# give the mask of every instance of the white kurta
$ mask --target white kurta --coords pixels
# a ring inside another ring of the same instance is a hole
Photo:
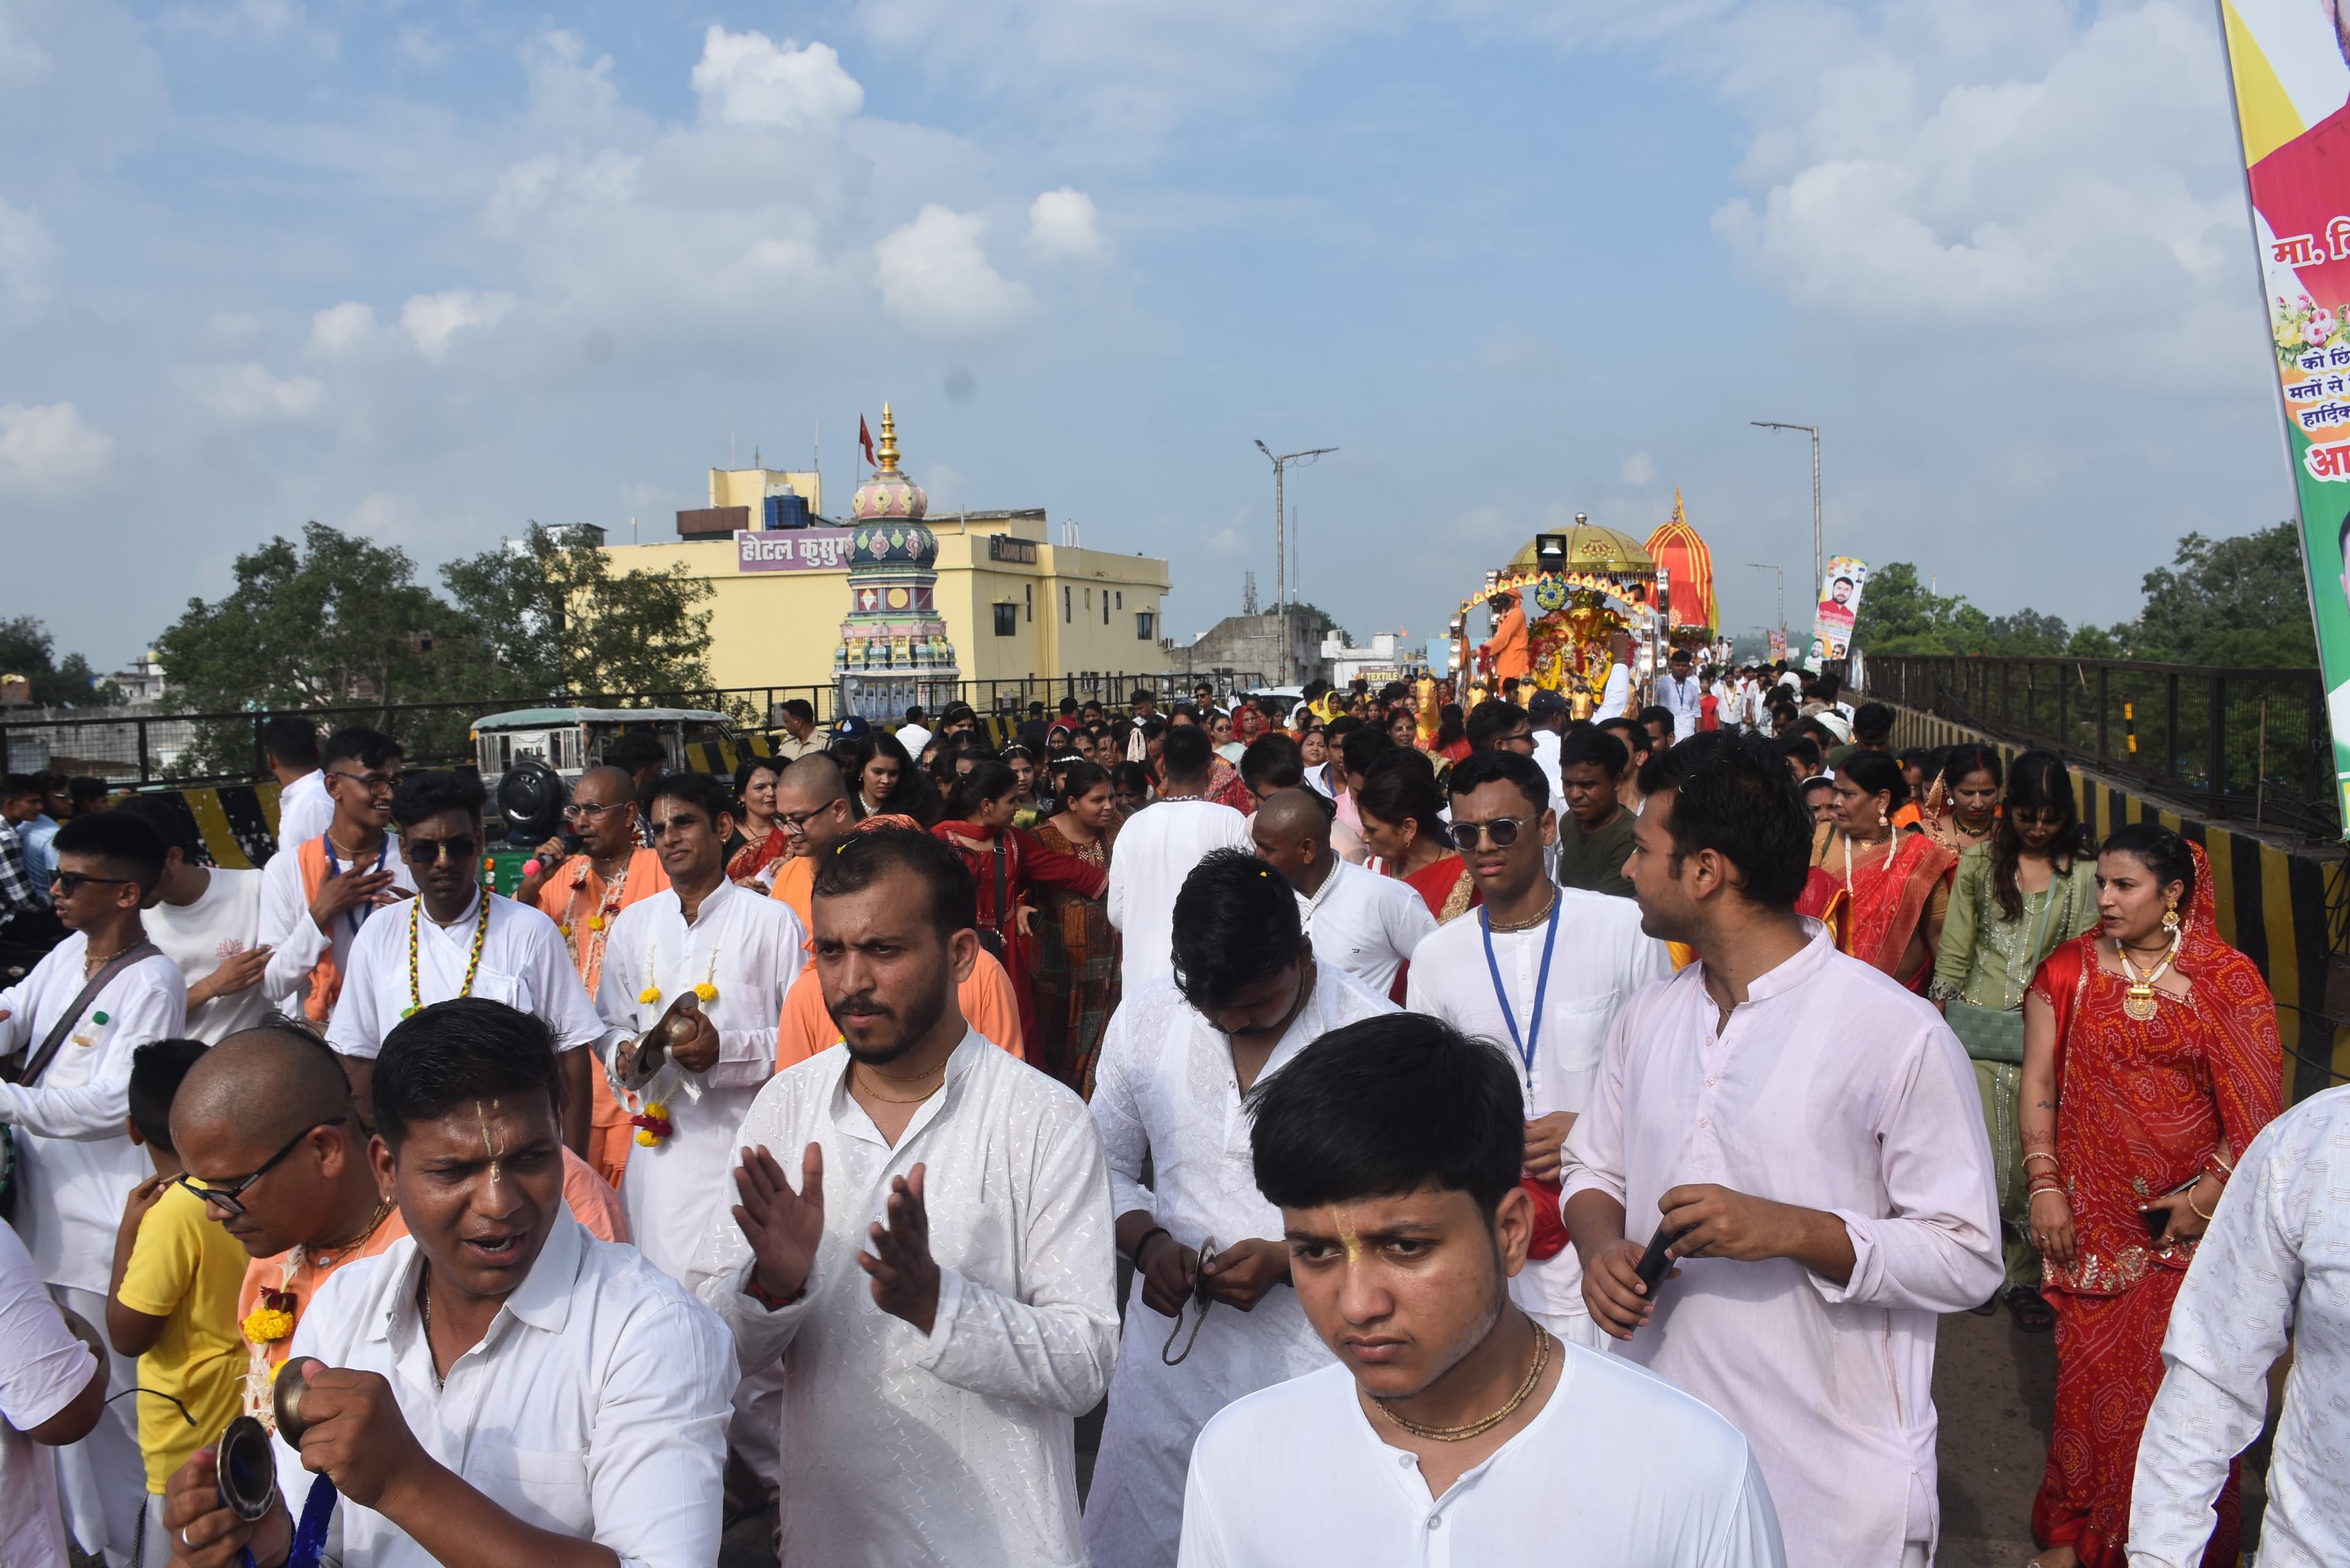
[[[625,1568],[704,1568],[717,1561],[723,1508],[724,1434],[734,1373],[728,1334],[712,1313],[628,1245],[598,1241],[562,1209],[524,1282],[505,1299],[480,1343],[455,1360],[439,1387],[416,1304],[422,1260],[412,1237],[339,1267],[301,1313],[289,1354],[386,1377],[405,1422],[425,1453],[524,1523],[610,1548]],[[326,1555],[345,1568],[427,1568],[435,1562],[384,1515],[344,1497],[337,1505]],[[280,1490],[296,1518],[314,1480],[292,1447],[275,1442]]]
[[[183,907],[160,901],[141,916],[150,940],[175,963],[192,988],[231,958],[258,946],[261,889],[265,874],[257,870],[209,868],[203,890],[192,903]],[[185,1020],[186,1036],[212,1044],[259,1023],[271,1006],[267,985],[259,981],[243,991],[213,998],[192,1011]]]
[[[333,819],[334,804],[327,790],[324,772],[314,769],[283,788],[278,798],[277,846],[282,852],[326,833]]]
[[[1530,1066],[1512,1037],[1512,1017],[1523,1042],[1534,1012],[1548,928],[1493,934],[1491,943],[1510,1011],[1505,1018],[1485,953],[1485,915],[1482,909],[1439,929],[1415,950],[1407,992],[1406,1008],[1442,1019],[1462,1033],[1494,1042],[1519,1069],[1528,1119],[1561,1112],[1580,1116],[1587,1107],[1614,1019],[1634,994],[1673,973],[1668,947],[1642,931],[1638,909],[1633,900],[1575,889],[1559,889],[1558,930]],[[1591,1342],[1576,1252],[1571,1245],[1549,1260],[1527,1264],[1512,1282],[1513,1300],[1553,1327],[1584,1344]]]
[[[665,1106],[676,1132],[652,1147],[631,1147],[621,1192],[634,1241],[660,1269],[683,1280],[714,1206],[735,1200],[730,1171],[736,1159],[736,1132],[762,1086],[775,1070],[777,1029],[785,995],[805,962],[804,934],[789,906],[721,881],[688,924],[678,894],[670,888],[622,909],[608,929],[597,1003],[603,1019],[628,1036],[639,1035],[659,1020],[677,996],[707,981],[718,992],[704,1011],[719,1032],[719,1060],[702,1074],[689,1073],[671,1063],[639,1096]],[[616,1033],[604,1054],[608,1069],[623,1035]],[[648,987],[658,987],[658,1000],[640,1001]]]
[[[1568,1137],[1565,1194],[1596,1189],[1625,1202],[1627,1236],[1645,1244],[1669,1188],[1698,1182],[1835,1214],[1846,1225],[1856,1261],[1841,1287],[1790,1261],[1692,1260],[1659,1289],[1655,1319],[1617,1352],[1665,1375],[1730,1418],[1756,1450],[1784,1528],[1788,1560],[1796,1568],[1893,1568],[1908,1541],[1930,1544],[1938,1530],[1932,1365],[1938,1314],[1980,1304],[2000,1285],[2003,1272],[1991,1156],[1970,1064],[1935,1009],[1870,966],[1836,952],[1823,928],[1808,920],[1809,944],[1754,982],[1717,1036],[1718,1008],[1704,988],[1701,960],[1632,999],[1617,1015],[1590,1106]]]
[[[1376,995],[1388,995],[1399,967],[1409,959],[1418,944],[1438,928],[1424,901],[1407,883],[1350,864],[1334,855],[1332,869],[1313,898],[1298,897],[1302,923],[1318,959],[1346,971]]]
[[[172,960],[158,952],[120,971],[83,1010],[63,1044],[32,1086],[0,1083],[0,1121],[14,1128],[17,1174],[15,1223],[45,1283],[106,1295],[115,1240],[128,1193],[154,1171],[146,1155],[130,1143],[124,1130],[133,1052],[140,1045],[183,1035],[186,983]],[[0,1054],[37,1047],[84,987],[88,938],[75,931],[47,955],[22,981],[0,993]]]
[[[555,922],[538,909],[491,893],[489,923],[470,992],[463,990],[479,909],[478,899],[452,925],[443,928],[422,912],[421,899],[400,901],[375,911],[352,944],[340,996],[328,1029],[328,1042],[339,1054],[371,1059],[380,1054],[383,1040],[410,1009],[468,994],[506,1003],[540,1019],[553,1033],[557,1051],[599,1044],[609,1032],[589,999]],[[416,984],[411,992],[409,957],[412,929],[417,958]]]
[[[1707,1406],[1639,1369],[1577,1347],[1558,1347],[1565,1359],[1557,1386],[1530,1424],[1435,1499],[1414,1455],[1392,1446],[1362,1408],[1349,1369],[1336,1365],[1248,1396],[1217,1416],[1199,1437],[1185,1495],[1180,1568],[1294,1568],[1317,1563],[1356,1568],[1493,1568],[1546,1563],[1672,1565],[1676,1568],[1777,1568],[1784,1563],[1773,1502],[1746,1439]]]
[[[951,1568],[1081,1563],[1074,1446],[1074,1420],[1100,1400],[1117,1348],[1110,1188],[1098,1135],[1076,1095],[971,1032],[949,1058],[942,1089],[917,1108],[894,1149],[847,1091],[847,1049],[838,1045],[770,1079],[743,1121],[742,1142],[768,1149],[797,1187],[806,1145],[823,1146],[825,1236],[801,1302],[770,1312],[745,1293],[753,1255],[728,1208],[714,1212],[692,1270],[694,1287],[733,1330],[745,1376],[785,1362],[781,1527],[790,1562],[835,1568]],[[885,1211],[890,1179],[926,1164],[926,1203],[941,1290],[929,1336],[877,1306],[856,1257]]]
[[[339,971],[348,977],[351,945],[370,917],[371,910],[364,905],[335,919],[331,932],[322,931],[311,917],[299,866],[298,845],[290,843],[264,866],[259,941],[274,950],[261,985],[269,998],[297,1013],[308,993],[310,973],[321,958],[331,952]],[[338,875],[390,871],[394,888],[413,894],[415,886],[394,834],[387,833],[380,855],[349,862],[335,855],[329,841],[327,854]]]
[[[1090,1106],[1109,1158],[1117,1214],[1145,1210],[1180,1243],[1195,1248],[1211,1238],[1221,1249],[1249,1239],[1282,1240],[1282,1215],[1255,1187],[1247,1106],[1238,1086],[1228,1040],[1167,983],[1139,995],[1128,994],[1105,1032]],[[1188,1357],[1171,1368],[1161,1358],[1175,1323],[1144,1304],[1139,1274],[1130,1289],[1119,1355],[1086,1511],[1087,1547],[1095,1568],[1173,1564],[1180,1533],[1184,1476],[1195,1438],[1207,1420],[1232,1399],[1329,1363],[1331,1354],[1306,1320],[1294,1288],[1275,1286],[1247,1314],[1222,1303],[1210,1307]],[[1260,1087],[1324,1033],[1397,1009],[1343,972],[1319,963],[1307,1003],[1278,1043],[1255,1082]],[[1187,1307],[1177,1349],[1189,1335],[1197,1307]]]
[[[2270,1370],[2290,1345],[2294,1353],[2267,1474],[2258,1559],[2261,1568],[2337,1568],[2350,1561],[2350,1499],[2342,1490],[2342,1465],[2350,1420],[2350,1207],[2340,1199],[2350,1188],[2350,1087],[2336,1087],[2312,1097],[2270,1123],[2243,1152],[2174,1303],[2163,1347],[2167,1372],[2144,1428],[2133,1490],[2128,1543],[2132,1568],[2196,1568],[2201,1562],[2229,1461],[2259,1436],[2267,1407]]]
[[[1186,799],[1159,801],[1137,813],[1121,827],[1111,860],[1107,894],[1107,918],[1122,933],[1122,991],[1132,995],[1171,973],[1171,935],[1174,902],[1190,873],[1210,853],[1222,847],[1253,852],[1246,817],[1221,803]]]
[[[1700,678],[1694,671],[1685,679],[1677,679],[1668,670],[1659,676],[1657,683],[1657,702],[1673,713],[1675,723],[1673,738],[1676,742],[1689,739],[1697,732],[1702,715],[1701,704],[1703,691]]]

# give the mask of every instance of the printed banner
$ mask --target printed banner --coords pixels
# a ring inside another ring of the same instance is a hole
[[[2337,783],[2350,826],[2350,574],[2345,568],[2345,544],[2350,540],[2350,41],[2334,6],[2303,0],[2222,0],[2221,6],[2239,127],[2277,362],[2322,672],[2327,689]]]
[[[1855,557],[1832,557],[1826,565],[1807,663],[1815,670],[1825,660],[1843,659],[1847,655],[1861,596],[1867,576],[1867,565]]]
[[[734,535],[738,547],[738,571],[744,573],[824,570],[844,570],[850,565],[854,530],[847,527],[770,530],[736,530]]]

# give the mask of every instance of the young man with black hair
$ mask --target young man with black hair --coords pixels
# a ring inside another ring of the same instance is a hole
[[[1299,743],[1284,733],[1275,732],[1263,735],[1247,746],[1238,761],[1239,773],[1252,793],[1262,802],[1278,792],[1304,784],[1305,766]]]
[[[19,984],[0,992],[0,1057],[25,1053],[17,1081],[0,1084],[0,1119],[14,1134],[17,1200],[13,1221],[55,1300],[93,1324],[103,1323],[113,1239],[128,1196],[151,1171],[124,1131],[134,1050],[184,1033],[185,984],[177,967],[146,940],[140,911],[160,884],[166,850],[155,830],[132,815],[100,813],[67,822],[54,841],[59,866],[50,886],[51,904],[69,933]],[[109,1417],[57,1458],[67,1525],[86,1552],[125,1563],[134,1547],[143,1491],[134,1404],[127,1397],[109,1405]],[[135,1386],[135,1360],[112,1355],[108,1394],[122,1394]]]
[[[1559,768],[1566,815],[1560,825],[1556,858],[1556,878],[1563,887],[1629,898],[1632,888],[1624,872],[1636,816],[1619,799],[1618,788],[1627,764],[1622,742],[1609,732],[1590,727],[1567,738],[1561,750]]]
[[[345,1062],[362,1116],[369,1116],[371,1073],[385,1039],[400,1020],[436,1002],[478,995],[536,1015],[556,1037],[562,1082],[565,1141],[574,1152],[586,1155],[591,1114],[590,1073],[608,1027],[596,1012],[553,920],[536,909],[505,898],[481,885],[484,787],[473,774],[432,769],[402,776],[393,808],[406,831],[398,849],[419,886],[417,898],[370,917],[350,947],[348,971],[326,1038]]]
[[[565,1210],[560,1072],[546,1026],[506,1005],[475,995],[427,1005],[390,1032],[375,1075],[377,1137],[369,1149],[376,1179],[395,1202],[409,1233],[378,1254],[346,1264],[316,1293],[293,1333],[289,1359],[311,1358],[298,1447],[276,1439],[279,1500],[258,1523],[244,1523],[220,1502],[212,1449],[203,1449],[171,1480],[165,1516],[187,1568],[228,1568],[246,1548],[263,1568],[286,1562],[296,1510],[321,1474],[339,1490],[326,1554],[347,1568],[438,1563],[449,1568],[608,1568],[615,1563],[702,1568],[718,1560],[730,1357],[727,1336],[713,1316],[632,1248],[595,1240]]]
[[[348,728],[331,733],[322,750],[324,784],[334,808],[331,822],[319,835],[285,848],[264,867],[259,943],[273,950],[262,983],[268,999],[323,1026],[332,1014],[348,967],[352,941],[373,910],[413,894],[415,884],[391,827],[393,797],[405,760],[399,743],[372,729]]]
[[[63,822],[71,815],[67,777],[51,770],[30,774],[32,811],[16,822],[29,875],[36,888],[46,889],[57,867],[54,839]]]
[[[263,981],[273,951],[258,942],[264,871],[212,867],[203,865],[192,815],[168,795],[133,795],[112,809],[140,819],[155,829],[168,847],[157,900],[143,914],[146,936],[179,967],[187,985],[186,1037],[210,1044],[258,1023],[271,1007]]]
[[[1534,749],[1530,714],[1517,704],[1499,699],[1480,703],[1466,716],[1466,738],[1472,753],[1505,750],[1531,758]]]
[[[1640,774],[1652,752],[1653,742],[1649,731],[1636,719],[1620,715],[1598,721],[1596,727],[1600,732],[1614,736],[1626,750],[1627,760],[1618,779],[1617,798],[1623,807],[1637,816],[1642,809],[1642,799],[1638,786]]]
[[[1580,1266],[1558,1222],[1561,1144],[1588,1103],[1612,1022],[1635,993],[1673,972],[1666,945],[1642,933],[1638,910],[1632,901],[1555,883],[1544,873],[1544,849],[1558,831],[1541,775],[1529,760],[1492,752],[1463,758],[1448,778],[1455,841],[1483,901],[1479,911],[1436,929],[1413,953],[1406,1006],[1513,1051],[1526,1109],[1523,1168],[1540,1207],[1534,1259],[1512,1282],[1516,1303],[1562,1340],[1600,1349],[1607,1344],[1582,1304]],[[1587,732],[1570,740],[1613,745],[1606,734]]]
[[[1181,1532],[1183,1477],[1193,1442],[1203,1423],[1230,1400],[1322,1365],[1326,1356],[1287,1285],[1288,1252],[1278,1238],[1279,1217],[1257,1192],[1244,1134],[1248,1101],[1316,1038],[1335,1028],[1396,1011],[1385,998],[1316,955],[1288,884],[1256,858],[1219,851],[1193,870],[1174,903],[1174,984],[1124,997],[1105,1034],[1090,1108],[1108,1154],[1120,1251],[1135,1263],[1135,1281],[1086,1513],[1086,1553],[1097,1568],[1162,1568],[1174,1563]]]
[[[1657,681],[1658,704],[1669,712],[1673,722],[1668,733],[1684,740],[1700,732],[1702,690],[1694,656],[1688,648],[1674,648],[1668,658],[1667,668]]]
[[[613,1070],[616,1047],[652,1028],[686,992],[698,992],[699,1012],[652,1080],[633,1094],[613,1077],[610,1085],[639,1132],[621,1191],[635,1242],[666,1274],[683,1280],[727,1182],[735,1130],[775,1067],[777,1025],[785,995],[804,961],[804,931],[788,904],[733,884],[724,877],[726,843],[735,823],[726,786],[709,775],[681,772],[657,782],[649,803],[650,833],[669,884],[664,890],[619,910],[607,935],[596,1007],[614,1032],[606,1044],[605,1066]]]
[[[1437,929],[1425,901],[1405,882],[1346,863],[1334,848],[1335,814],[1331,802],[1302,785],[1271,794],[1249,822],[1255,854],[1282,876],[1295,893],[1303,928],[1323,960],[1353,976],[1376,996],[1398,992],[1398,974],[1420,941]]]
[[[1679,738],[1686,738],[1686,732],[1678,731],[1674,711],[1659,703],[1642,709],[1638,716],[1640,724],[1647,732],[1649,751],[1652,754],[1670,748]]]
[[[1107,897],[1107,918],[1123,934],[1122,994],[1131,996],[1169,976],[1172,909],[1176,896],[1192,869],[1211,852],[1227,848],[1246,851],[1252,846],[1246,817],[1232,807],[1205,798],[1216,762],[1207,733],[1195,726],[1181,726],[1170,732],[1163,742],[1160,798],[1128,819],[1119,831],[1117,852],[1112,857]]]
[[[773,742],[773,754],[786,761],[794,760],[821,748],[816,737],[816,713],[813,705],[805,699],[791,699],[779,705],[776,713],[779,727],[785,732],[784,736]]]
[[[146,1515],[138,1560],[144,1568],[162,1568],[171,1555],[171,1539],[163,1525],[163,1500],[169,1478],[239,1412],[245,1354],[236,1302],[248,1261],[243,1248],[208,1217],[206,1204],[177,1179],[185,1172],[170,1136],[170,1106],[186,1074],[209,1048],[201,1041],[185,1039],[151,1043],[134,1053],[125,1129],[133,1143],[145,1148],[155,1170],[127,1199],[116,1238],[104,1326],[107,1339],[117,1354],[138,1358],[138,1422],[146,1480]]]
[[[712,1226],[693,1266],[697,1291],[732,1329],[742,1371],[754,1376],[783,1360],[785,1390],[783,1517],[794,1562],[910,1568],[1080,1562],[1073,1424],[1103,1396],[1117,1334],[1108,1176],[1097,1134],[1076,1094],[980,1037],[962,1019],[956,991],[978,956],[976,886],[960,854],[921,830],[876,828],[847,836],[822,863],[814,888],[815,968],[842,1044],[769,1080],[743,1122],[733,1219]]]
[[[48,905],[48,877],[36,875],[19,831],[38,812],[39,787],[28,774],[9,774],[0,785],[0,984],[20,979],[66,936],[65,929]]]
[[[630,731],[607,743],[601,760],[604,764],[619,768],[630,777],[632,797],[639,799],[669,768],[669,755],[660,737],[647,731]]]
[[[281,853],[325,834],[334,815],[334,804],[328,792],[316,726],[307,719],[295,714],[279,714],[267,719],[259,726],[258,742],[268,771],[278,784],[276,845]]]
[[[1409,1014],[1361,1022],[1316,1040],[1257,1099],[1250,1138],[1257,1183],[1278,1207],[1301,1310],[1337,1363],[1240,1399],[1209,1422],[1192,1454],[1184,1508],[1181,1568],[1281,1568],[1322,1562],[1358,1568],[1576,1562],[1708,1568],[1778,1568],[1783,1562],[1776,1517],[1750,1444],[1720,1416],[1670,1385],[1576,1345],[1560,1344],[1511,1299],[1536,1227],[1519,1174],[1521,1111],[1517,1077],[1489,1043],[1468,1038],[1439,1021]]]
[[[1920,1568],[1931,1561],[1939,1525],[1931,1362],[1939,1314],[1972,1307],[1996,1292],[2004,1272],[1993,1168],[1965,1051],[1932,1007],[1872,968],[1836,951],[1825,929],[1794,912],[1807,875],[1812,827],[1794,779],[1770,742],[1714,732],[1653,758],[1641,779],[1649,801],[1637,826],[1631,875],[1645,929],[1695,947],[1701,957],[1619,1012],[1591,1102],[1566,1141],[1565,1219],[1585,1268],[1584,1297],[1596,1323],[1624,1343],[1620,1351],[1713,1405],[1752,1443],[1782,1516],[1793,1568]],[[1635,1272],[1651,1231],[1669,1234],[1679,1270],[1650,1291]]]

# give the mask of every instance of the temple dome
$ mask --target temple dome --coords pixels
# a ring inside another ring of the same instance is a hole
[[[1655,562],[1640,541],[1617,530],[1591,523],[1579,513],[1575,524],[1566,530],[1565,570],[1571,572],[1654,575]],[[1538,570],[1537,541],[1530,539],[1508,564],[1512,573]]]
[[[927,494],[899,470],[893,412],[885,401],[881,434],[877,454],[879,472],[858,486],[852,502],[852,516],[857,523],[919,523],[927,514]],[[935,539],[931,539],[931,556],[935,556]],[[861,554],[865,545],[861,536],[857,545]],[[927,530],[913,530],[928,539]]]

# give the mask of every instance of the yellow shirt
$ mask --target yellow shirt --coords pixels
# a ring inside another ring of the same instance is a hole
[[[117,1299],[128,1309],[167,1320],[160,1339],[139,1360],[139,1386],[172,1396],[186,1406],[192,1426],[169,1400],[138,1394],[139,1432],[150,1493],[161,1494],[168,1478],[203,1445],[215,1440],[240,1408],[240,1382],[246,1362],[237,1316],[237,1295],[249,1261],[242,1246],[207,1215],[203,1202],[175,1183],[143,1218]]]

